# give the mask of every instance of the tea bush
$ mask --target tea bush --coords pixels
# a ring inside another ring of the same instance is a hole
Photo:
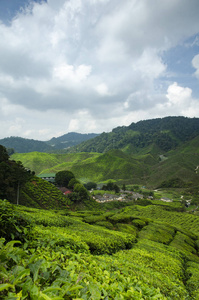
[[[28,233],[30,227],[30,223],[21,216],[19,215],[15,209],[15,207],[6,200],[0,200],[0,236],[5,238],[7,242],[8,241],[16,239],[23,241],[24,241],[26,233]]]

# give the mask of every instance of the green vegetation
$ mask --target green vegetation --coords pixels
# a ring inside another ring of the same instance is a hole
[[[13,148],[15,152],[22,153],[30,152],[34,151],[47,152],[53,149],[52,148],[52,147],[48,145],[44,142],[31,139],[27,139],[19,137],[8,137],[10,138],[5,138],[0,140],[0,144],[7,148]]]
[[[199,299],[199,215],[197,215],[197,207],[199,203],[198,168],[199,164],[198,139],[198,119],[177,118],[173,117],[146,121],[115,129],[109,134],[103,134],[94,139],[93,148],[105,153],[90,153],[86,152],[61,154],[38,153],[14,154],[11,159],[21,160],[24,164],[10,160],[5,148],[0,146],[0,197],[8,200],[0,200],[0,299],[39,300],[63,299],[92,300],[165,299]],[[96,182],[114,194],[116,187],[142,194],[145,198],[136,200],[131,197],[130,193],[125,194],[129,201],[112,201],[98,204],[91,196],[105,191],[87,192]],[[66,196],[54,185],[37,177],[25,167],[40,173],[57,173],[57,184],[71,189],[71,193]],[[174,200],[171,202],[164,202],[160,200],[163,196]],[[193,200],[188,208],[184,207],[191,198]],[[152,187],[162,187],[157,191],[152,191]],[[89,144],[84,143],[83,147]]]
[[[36,174],[49,173],[56,173],[63,170],[71,170],[72,166],[75,166],[75,169],[78,169],[78,165],[81,164],[88,164],[94,162],[96,158],[100,156],[100,154],[94,153],[83,153],[73,154],[75,153],[67,154],[53,154],[36,152],[32,152],[30,153],[26,153],[20,154],[14,153],[16,154],[12,155],[12,159],[18,161],[18,160],[22,161],[23,165],[28,168],[35,171]],[[81,177],[85,177],[84,175]]]
[[[167,153],[167,159],[163,161],[159,161],[159,154],[154,156],[153,160],[149,159],[149,154],[140,155],[136,154],[126,154],[119,150],[110,150],[109,152],[101,154],[99,153],[76,153],[60,154],[38,153],[39,152],[12,155],[12,159],[22,161],[24,166],[36,172],[36,174],[49,173],[56,173],[60,171],[67,170],[72,171],[76,178],[85,184],[89,182],[94,182],[98,183],[103,182],[107,182],[111,180],[120,185],[127,184],[138,184],[156,188],[159,186],[176,187],[186,187],[193,186],[198,184],[198,174],[196,169],[199,164],[199,154],[193,154],[195,150],[193,148],[191,153],[183,153],[184,148],[179,148]]]
[[[18,231],[22,233],[24,242],[9,240],[17,238],[11,234],[0,239],[0,299],[45,299],[119,299],[161,299],[198,299],[199,295],[198,285],[199,275],[198,271],[199,263],[198,253],[199,247],[199,236],[187,230],[187,226],[193,222],[187,220],[186,225],[178,226],[172,224],[173,220],[170,213],[162,207],[158,207],[158,212],[170,216],[170,224],[156,220],[157,214],[150,218],[135,213],[157,207],[155,206],[140,207],[140,206],[129,207],[119,210],[106,212],[100,211],[78,211],[74,212],[63,210],[51,211],[12,205],[5,201],[0,201],[0,211],[5,212],[2,229],[8,226],[8,222],[17,223],[19,219],[23,221]],[[175,216],[179,214],[186,219],[186,214],[174,212]],[[194,221],[198,223],[198,217],[192,215]],[[13,232],[12,226],[9,233]]]
[[[61,171],[57,173],[56,172],[55,179],[55,183],[59,186],[64,187],[68,187],[68,185],[70,181],[71,180],[75,178],[74,174],[70,171],[66,170],[67,171]]]
[[[106,152],[112,149],[124,149],[128,151],[131,149],[131,152],[137,153],[145,148],[151,147],[151,145],[156,145],[152,147],[164,153],[175,148],[183,143],[193,139],[198,135],[199,123],[199,118],[193,118],[191,119],[183,117],[166,117],[166,118],[141,121],[137,123],[133,123],[126,127],[124,126],[115,128],[109,133],[103,133],[99,136],[91,140],[82,143],[71,150],[75,150],[78,152]]]
[[[83,134],[72,132],[71,132],[57,138],[55,138],[55,137],[48,141],[40,141],[31,139],[27,139],[19,137],[13,137],[5,138],[0,140],[0,144],[10,149],[8,154],[12,154],[14,152],[22,153],[26,153],[35,151],[44,152],[64,152],[64,149],[66,149],[81,143],[82,142],[93,138],[97,136],[98,134],[91,133],[89,134]]]
[[[20,202],[21,205],[24,205],[37,208],[54,209],[66,208],[66,206],[70,204],[70,200],[65,197],[61,191],[52,184],[44,180],[34,176],[33,180],[27,183],[26,184],[23,190],[21,191]]]
[[[1,182],[0,191],[0,197],[3,199],[8,199],[13,203],[17,203],[18,205],[19,199],[19,192],[21,188],[25,186],[26,182],[27,182],[33,177],[33,173],[29,170],[26,170],[23,166],[19,161],[17,162],[9,160],[9,157],[5,148],[4,147],[0,145],[0,184]]]

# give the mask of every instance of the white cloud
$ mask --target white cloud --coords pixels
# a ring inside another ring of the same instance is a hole
[[[99,95],[103,96],[110,95],[110,93],[109,93],[107,85],[104,83],[102,83],[96,86],[96,90],[99,94]]]
[[[193,58],[192,63],[193,67],[196,69],[195,74],[195,75],[199,80],[199,54],[198,54]]]
[[[192,90],[190,88],[186,87],[179,86],[176,82],[171,85],[168,88],[166,96],[167,100],[164,104],[158,104],[157,108],[160,113],[166,111],[168,115],[181,115],[189,117],[194,117],[198,116],[199,112],[199,99],[197,99],[193,98],[192,94]]]
[[[69,82],[70,83],[78,83],[87,79],[87,78],[91,72],[91,66],[81,65],[80,65],[76,67],[72,65],[63,64],[54,68],[53,73],[53,75],[54,77],[67,82],[68,80]]]
[[[160,1],[154,0],[126,0],[122,1],[116,0],[49,0],[41,4],[33,3],[17,14],[9,26],[0,22],[0,100],[2,108],[0,110],[0,126],[5,129],[0,136],[15,135],[41,137],[55,135],[57,131],[65,133],[71,130],[77,130],[83,132],[111,130],[113,127],[144,118],[160,114],[187,113],[192,114],[188,99],[194,108],[198,100],[192,98],[191,90],[171,83],[167,91],[157,90],[156,81],[167,72],[167,64],[162,61],[161,54],[190,36],[198,32],[199,24],[198,14],[199,10],[198,0],[187,1],[175,0]],[[193,58],[192,64],[196,70],[195,74],[198,78],[199,61],[198,55]],[[22,130],[25,125],[26,131]]]

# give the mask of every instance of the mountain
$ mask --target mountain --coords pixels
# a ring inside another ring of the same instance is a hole
[[[53,147],[55,148],[53,149],[66,149],[79,144],[84,141],[86,141],[95,137],[99,135],[99,134],[92,133],[86,134],[82,134],[74,132],[71,132],[56,138],[54,137],[50,140],[46,142],[49,145]]]
[[[70,149],[71,152],[97,152],[101,153],[106,152],[112,149],[119,149],[127,153],[136,154],[142,152],[147,152],[148,147],[152,146],[161,154],[177,148],[177,147],[199,135],[199,118],[173,117],[167,117],[165,118],[161,118],[149,120],[142,121],[126,126],[118,127],[112,130],[112,132],[107,133],[103,133],[97,137],[91,140],[84,142],[77,146]]]
[[[45,142],[32,139],[28,139],[19,137],[8,137],[0,140],[0,145],[2,145],[7,148],[11,148],[15,151],[14,152],[22,153],[33,152],[33,151],[46,152],[52,151],[52,146],[46,144]]]
[[[150,120],[133,123],[129,126],[118,127],[114,129],[109,133],[104,133],[92,139],[70,148],[67,153],[60,154],[56,153],[43,153],[35,152],[12,155],[12,159],[23,162],[24,166],[39,174],[42,173],[55,173],[62,170],[71,170],[75,175],[79,179],[83,182],[94,181],[98,183],[111,179],[120,182],[146,185],[154,188],[160,186],[162,182],[172,180],[177,178],[186,184],[192,183],[197,185],[198,179],[199,153],[199,119],[195,118],[191,119],[182,117],[166,117],[168,118]]]
[[[2,145],[9,149],[9,154],[12,154],[13,152],[22,153],[35,152],[33,151],[44,152],[57,152],[55,151],[66,149],[79,144],[84,141],[91,139],[99,135],[93,133],[89,134],[83,134],[72,132],[56,138],[55,137],[48,141],[40,141],[32,139],[28,139],[19,137],[8,137],[0,140],[0,145]]]

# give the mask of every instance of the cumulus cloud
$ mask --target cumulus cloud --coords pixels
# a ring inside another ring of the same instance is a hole
[[[169,115],[181,115],[189,117],[194,117],[198,116],[199,112],[199,99],[198,99],[193,98],[192,94],[192,90],[188,87],[184,87],[180,86],[177,82],[174,82],[173,84],[168,87],[166,97],[167,98],[166,102],[162,104],[158,104],[158,111],[162,112],[167,111]]]
[[[0,22],[0,36],[1,40],[0,55],[0,100],[3,107],[0,111],[0,124],[4,130],[0,136],[17,135],[42,139],[70,131],[89,132],[97,132],[108,131],[117,126],[153,116],[155,111],[161,115],[164,106],[166,115],[186,112],[186,104],[189,98],[194,108],[196,101],[192,97],[189,88],[180,87],[175,83],[171,83],[167,91],[157,90],[156,81],[163,76],[167,69],[167,64],[162,59],[162,53],[177,45],[188,37],[197,33],[199,26],[199,4],[197,0],[187,1],[183,0],[168,0],[161,3],[157,0],[126,0],[122,1],[116,0],[66,0],[49,0],[41,3],[32,2],[17,13],[9,25]],[[196,55],[191,64],[197,69],[195,74],[198,78],[199,60]]]

